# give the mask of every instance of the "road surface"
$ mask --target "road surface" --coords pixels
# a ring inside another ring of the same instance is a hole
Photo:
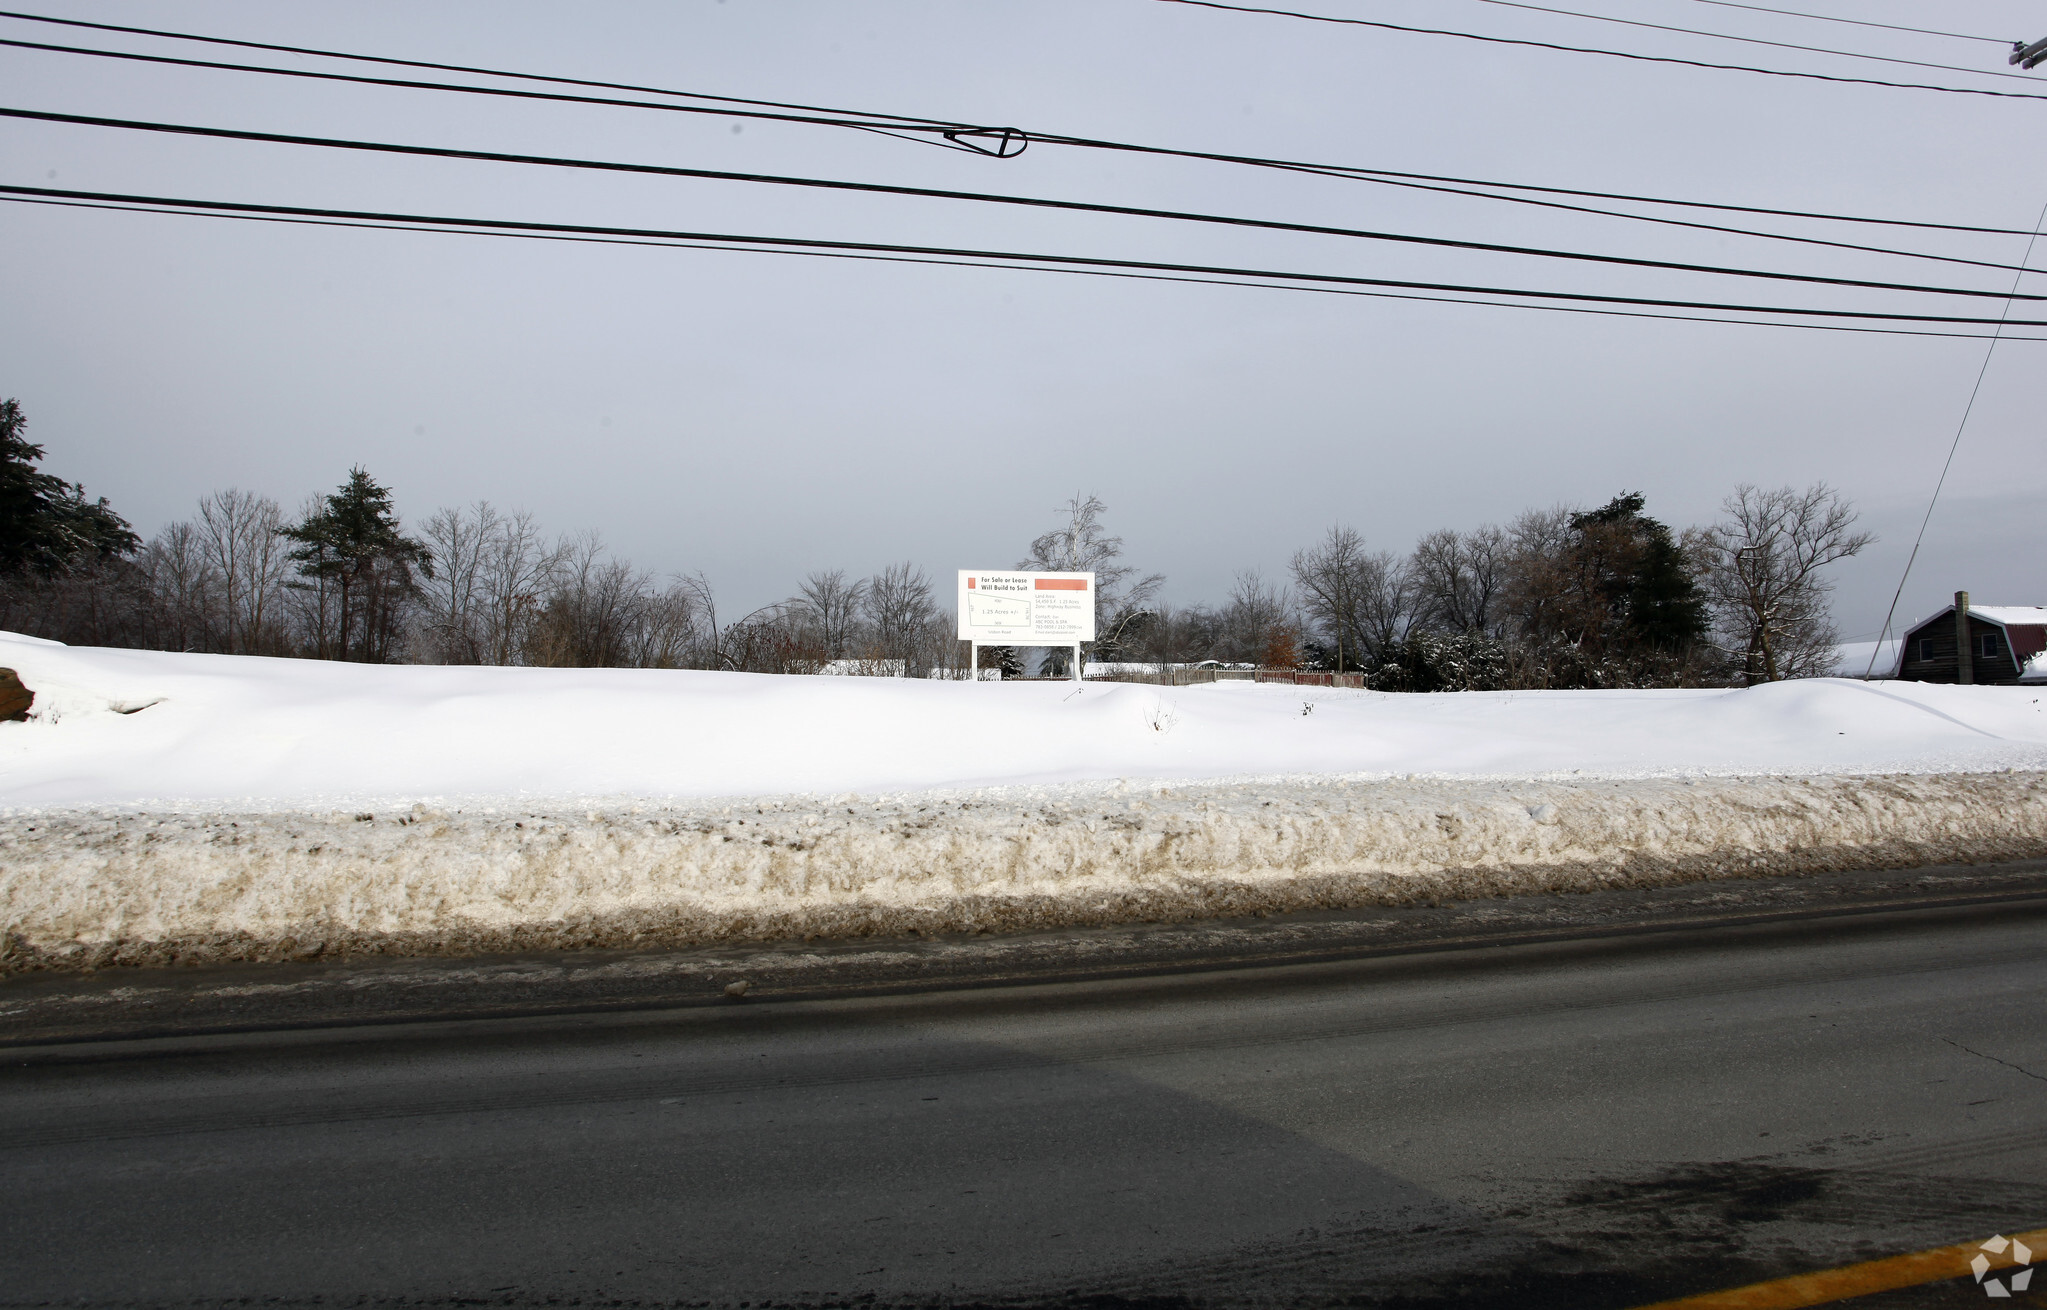
[[[0,1052],[0,1305],[674,1304],[1619,1306],[2047,1224],[2047,900],[2032,899],[1211,972],[676,1009],[22,1047]],[[1966,1281],[1856,1304],[1982,1304]]]

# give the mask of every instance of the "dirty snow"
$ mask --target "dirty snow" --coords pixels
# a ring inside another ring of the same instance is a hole
[[[59,647],[0,637],[0,659],[38,693],[34,720],[0,727],[0,971],[99,963],[656,944],[879,932],[1013,929],[1818,870],[2047,855],[2047,691],[1825,680],[1733,691],[1400,695],[1231,683],[1172,689],[1140,685],[999,684],[646,671],[387,667]]]

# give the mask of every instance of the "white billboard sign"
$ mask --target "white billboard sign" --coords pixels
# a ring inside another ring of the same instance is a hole
[[[958,637],[979,645],[1068,646],[1095,640],[1095,574],[1077,573],[960,570],[958,577]]]

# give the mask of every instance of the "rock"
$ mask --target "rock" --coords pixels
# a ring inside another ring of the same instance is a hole
[[[23,684],[15,670],[8,668],[0,668],[0,721],[25,721],[36,695]]]
[[[746,980],[740,980],[729,984],[724,989],[724,995],[734,999],[739,999],[745,996],[750,987],[750,983]]]

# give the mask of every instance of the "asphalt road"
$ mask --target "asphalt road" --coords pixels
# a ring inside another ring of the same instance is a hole
[[[2047,1224],[2047,901],[2030,900],[1192,974],[647,1011],[27,1047],[0,1052],[0,1305],[789,1304],[1616,1306]],[[1966,1282],[1856,1304],[1982,1304]]]

